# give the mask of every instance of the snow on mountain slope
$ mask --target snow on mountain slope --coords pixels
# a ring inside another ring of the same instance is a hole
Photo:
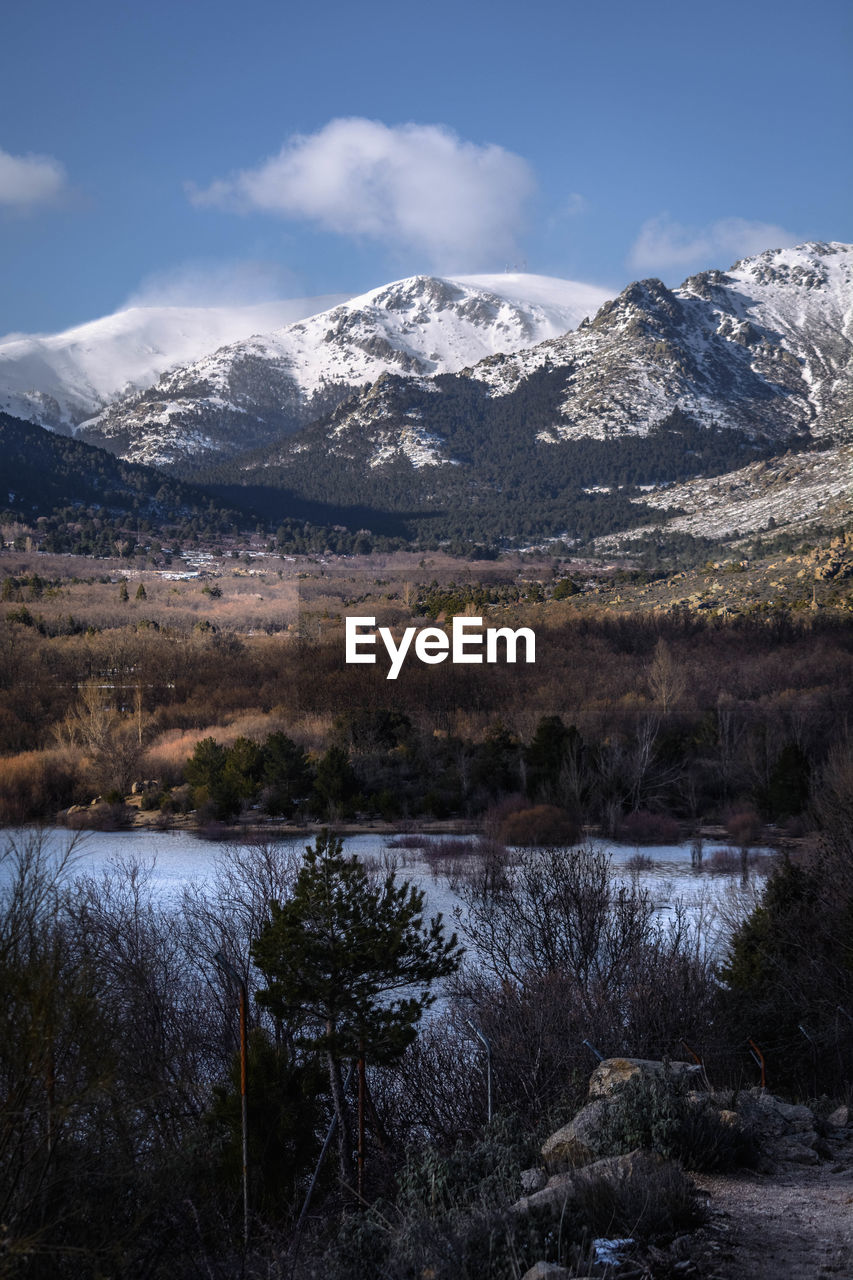
[[[456,280],[419,276],[386,285],[280,330],[226,346],[163,376],[155,387],[114,405],[81,426],[83,437],[134,460],[161,464],[209,451],[236,453],[292,432],[332,410],[352,393],[387,372],[419,376],[454,372],[497,353],[518,351],[564,332],[595,311],[607,297],[606,291],[574,282],[518,274]]]
[[[487,292],[523,306],[537,306],[554,325],[554,333],[543,336],[551,337],[575,328],[585,318],[592,316],[612,293],[594,285],[528,273],[485,274],[453,277],[455,283]]]
[[[560,456],[546,460],[547,449],[569,442],[594,441],[615,447],[621,439],[646,436],[668,422],[722,430],[732,438],[717,443],[703,465],[741,464],[743,448],[802,447],[809,439],[850,440],[853,373],[853,245],[806,244],[797,248],[766,252],[736,264],[726,273],[714,269],[691,277],[673,291],[654,279],[635,282],[575,331],[510,354],[497,354],[461,371],[450,383],[412,375],[384,378],[336,409],[332,420],[249,461],[254,465],[305,469],[306,462],[320,469],[333,454],[363,472],[406,457],[418,469],[458,463],[460,453],[470,458],[479,449],[505,449],[510,435],[520,450],[539,443],[538,464],[563,466]],[[478,437],[460,442],[459,426],[476,420]],[[648,456],[679,448],[672,438],[649,447]],[[705,443],[694,438],[693,446],[683,445],[678,477],[684,479],[685,449],[702,450]]]
[[[494,396],[507,395],[540,368],[566,368],[565,395],[555,411],[553,426],[539,433],[544,442],[650,431],[678,408],[700,423],[743,430],[753,436],[782,434],[807,429],[817,436],[849,430],[853,390],[853,245],[811,243],[792,248],[771,250],[735,264],[728,272],[705,270],[671,291],[656,279],[635,282],[577,332],[508,357],[485,361],[468,373],[486,384]]]
[[[792,454],[756,462],[721,476],[700,478],[643,496],[644,505],[660,508],[665,518],[668,510],[678,512],[666,521],[666,529],[702,536],[726,538],[765,530],[772,519],[777,530],[802,527],[817,522],[832,527],[849,523],[853,514],[853,442],[818,451]],[[634,538],[653,526],[642,526],[629,534]]]
[[[54,335],[9,335],[0,339],[0,410],[53,428],[67,429],[101,410],[110,401],[153,384],[165,370],[200,356],[224,344],[294,322],[342,300],[339,296],[277,301],[247,305],[201,307],[136,306]]]

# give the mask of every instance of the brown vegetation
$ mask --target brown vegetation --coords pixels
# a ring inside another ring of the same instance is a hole
[[[9,820],[22,813],[50,816],[56,809],[149,776],[171,787],[180,783],[186,759],[205,736],[229,746],[242,737],[258,740],[282,730],[318,759],[334,745],[342,745],[357,773],[359,804],[392,817],[475,815],[505,796],[521,794],[528,805],[553,804],[613,831],[629,817],[625,838],[643,840],[641,812],[687,820],[732,814],[740,840],[748,812],[780,821],[805,810],[811,776],[827,757],[853,707],[853,623],[840,616],[707,621],[688,615],[594,615],[572,612],[570,603],[484,606],[488,621],[536,626],[539,638],[536,665],[458,667],[407,662],[395,683],[388,682],[383,658],[374,666],[345,665],[342,611],[368,609],[388,622],[412,621],[402,593],[350,576],[334,578],[336,609],[323,618],[312,608],[289,630],[257,630],[243,594],[237,606],[226,581],[221,599],[205,595],[200,584],[147,584],[147,600],[117,605],[114,585],[63,585],[58,592],[110,593],[109,612],[94,629],[67,631],[54,627],[68,600],[10,604],[0,625],[0,803]],[[404,718],[411,729],[391,743],[364,733],[365,719],[389,714]],[[556,716],[576,737],[537,737],[543,721]],[[282,581],[276,609],[282,626],[294,582]],[[45,612],[44,628],[15,619],[20,607]],[[169,604],[177,588],[184,612]],[[325,588],[316,576],[307,595]]]

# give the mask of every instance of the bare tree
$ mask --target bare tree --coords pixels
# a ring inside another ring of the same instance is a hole
[[[653,658],[647,670],[647,680],[652,697],[659,706],[664,717],[674,709],[683,697],[687,688],[687,677],[683,667],[674,656],[667,642],[662,636],[658,641]]]
[[[102,791],[117,790],[124,794],[128,791],[138,769],[143,747],[141,704],[136,715],[127,718],[117,709],[110,689],[92,680],[80,688],[77,701],[67,713],[58,730],[59,740],[82,748],[88,758],[90,776],[94,785]]]

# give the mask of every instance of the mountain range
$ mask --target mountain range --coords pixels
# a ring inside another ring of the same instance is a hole
[[[539,276],[507,276],[448,279],[416,277],[387,285],[301,321],[223,347],[163,375],[153,387],[118,402],[78,428],[83,438],[133,460],[162,465],[214,453],[232,455],[276,441],[329,413],[358,390],[371,385],[383,372],[421,376],[453,372],[498,352],[523,349],[564,332],[597,310],[607,295],[594,287]]]
[[[633,283],[612,301],[590,286],[529,275],[454,278],[413,276],[260,335],[241,339],[164,370],[156,381],[112,401],[72,427],[82,440],[212,486],[219,501],[241,506],[246,499],[273,520],[306,512],[315,520],[361,523],[406,537],[490,540],[567,536],[581,540],[693,513],[690,529],[701,533],[702,488],[692,498],[690,486],[729,472],[761,477],[763,461],[789,452],[796,459],[824,453],[821,474],[834,478],[835,514],[843,520],[853,384],[853,245],[810,243],[755,255],[727,269],[702,271],[672,290],[655,278]],[[0,407],[8,386],[0,358]],[[665,488],[679,484],[671,510]]]

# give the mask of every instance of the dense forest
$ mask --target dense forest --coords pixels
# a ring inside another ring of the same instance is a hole
[[[370,466],[371,431],[349,432],[330,449],[327,435],[336,425],[335,415],[305,431],[279,451],[245,454],[225,462],[206,460],[164,470],[124,462],[106,451],[0,414],[0,454],[5,486],[0,526],[21,526],[11,539],[25,546],[27,538],[46,551],[101,556],[156,550],[162,542],[190,546],[261,535],[285,553],[367,554],[406,547],[445,548],[460,556],[562,537],[577,550],[605,534],[659,521],[659,512],[643,504],[641,485],[665,484],[699,474],[716,475],[804,440],[773,445],[751,441],[734,432],[700,427],[678,411],[647,435],[542,443],[535,432],[545,428],[557,389],[553,374],[545,370],[523,383],[523,394],[491,400],[478,383],[448,376],[444,395],[429,407],[447,453],[459,465],[417,468],[405,457]],[[422,411],[417,398],[426,394],[402,379],[383,379],[392,422]]]
[[[550,442],[536,438],[552,432],[557,405],[565,390],[566,371],[545,368],[531,375],[511,395],[491,397],[482,383],[464,376],[442,375],[424,387],[389,375],[381,379],[381,409],[366,403],[350,423],[351,402],[281,446],[217,463],[209,459],[184,465],[185,474],[212,486],[225,502],[236,503],[244,486],[258,509],[272,514],[284,493],[289,503],[318,505],[300,509],[325,512],[326,521],[351,524],[354,514],[368,530],[415,539],[427,545],[437,539],[466,539],[487,545],[563,536],[584,543],[595,536],[660,519],[657,512],[642,505],[640,485],[665,484],[695,476],[719,474],[792,447],[806,447],[807,436],[781,442],[752,440],[735,431],[702,427],[677,409],[651,432],[603,439],[588,438]],[[373,455],[379,445],[414,423],[425,426],[440,442],[442,455],[456,465],[414,466],[405,456],[377,464]]]
[[[233,502],[157,468],[125,462],[105,450],[0,413],[0,462],[4,489],[0,496],[0,531],[11,532],[11,544],[22,549],[31,544],[44,551],[85,556],[133,558],[134,554],[157,554],[163,543],[172,546],[221,545],[223,541],[246,543],[253,534],[269,532],[279,549],[292,554],[392,549],[404,543],[400,530],[395,538],[370,537],[362,530],[368,513],[355,510],[348,513],[349,525],[333,526],[332,515],[319,504],[290,503],[279,493],[274,505],[267,503],[268,520],[254,510],[251,490],[236,490]]]

